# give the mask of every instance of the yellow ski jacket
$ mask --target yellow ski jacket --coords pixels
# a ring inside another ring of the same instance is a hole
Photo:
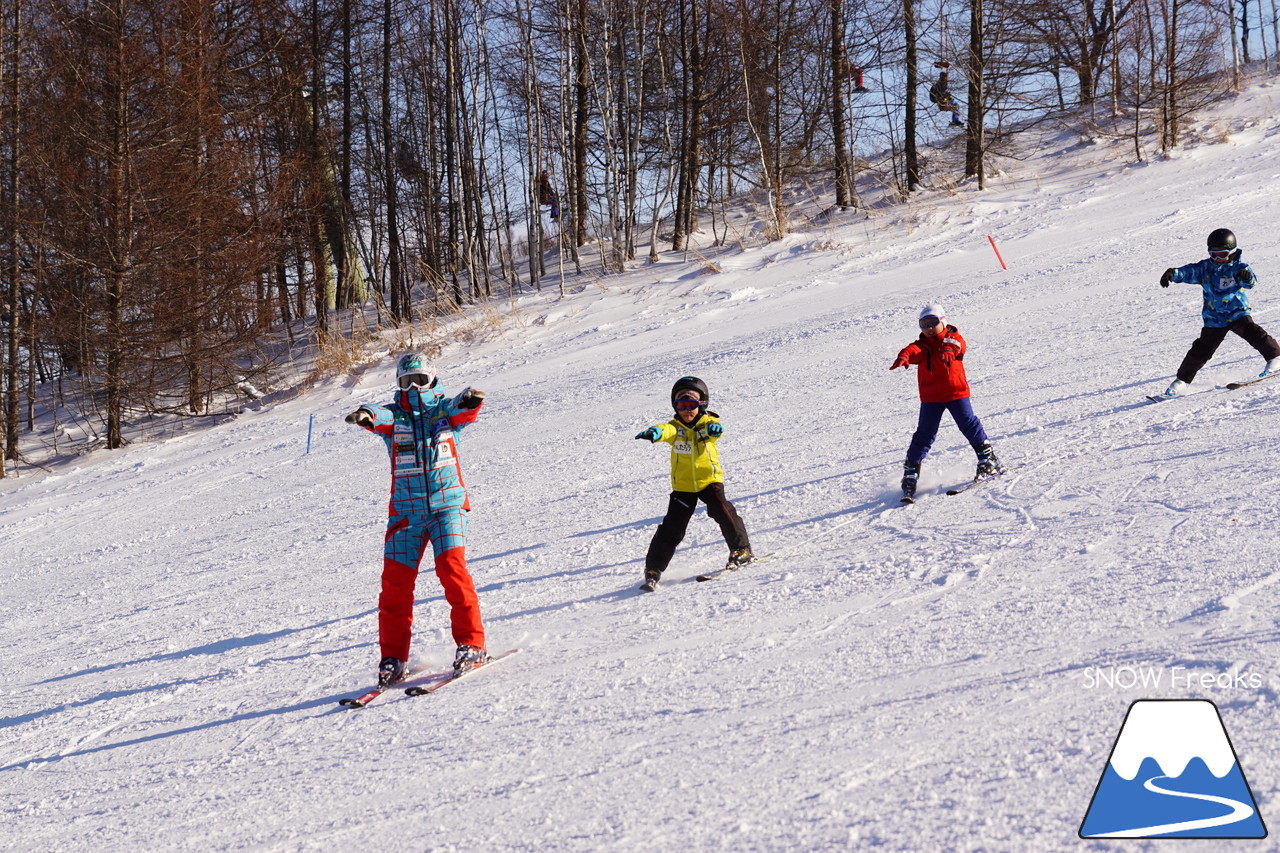
[[[718,457],[717,438],[707,434],[708,424],[720,422],[714,413],[705,413],[691,424],[686,424],[677,417],[666,423],[653,425],[662,433],[658,440],[671,444],[671,482],[674,491],[689,492],[698,492],[712,484],[723,482],[723,474]]]

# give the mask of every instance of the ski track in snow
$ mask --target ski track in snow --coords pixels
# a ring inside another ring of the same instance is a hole
[[[1235,126],[1230,143],[1182,148],[1169,160],[1126,166],[1126,144],[1046,133],[1044,159],[1005,164],[988,191],[925,195],[908,207],[722,256],[719,275],[670,260],[571,294],[521,295],[494,339],[447,347],[438,364],[450,392],[472,384],[490,394],[481,418],[461,434],[461,458],[473,505],[469,554],[492,647],[527,650],[500,669],[423,698],[389,694],[361,711],[335,705],[372,685],[377,656],[375,611],[387,488],[383,446],[340,420],[355,404],[388,399],[392,361],[206,430],[3,481],[0,493],[0,651],[0,827],[8,850],[119,850],[316,850],[391,840],[415,850],[1067,850],[1083,844],[1075,835],[1130,700],[1193,695],[1217,701],[1265,817],[1278,783],[1277,650],[1280,387],[1217,388],[1258,370],[1258,356],[1232,336],[1183,399],[1151,406],[1199,329],[1200,289],[1155,284],[1163,268],[1200,259],[1208,229],[1232,226],[1260,278],[1252,296],[1259,323],[1280,334],[1280,203],[1267,180],[1280,149],[1269,84],[1197,122],[1201,135]],[[644,551],[666,505],[668,453],[631,437],[667,415],[670,383],[689,372],[707,379],[723,423],[727,488],[766,562],[703,585],[694,576],[724,565],[725,549],[716,527],[699,511],[656,596],[638,593]],[[899,507],[897,481],[917,412],[916,377],[886,368],[914,333],[918,305],[939,299],[966,336],[974,406],[1004,459],[1021,467],[961,496],[942,492],[973,477],[974,455],[947,420],[922,472],[918,504]],[[1086,689],[1084,670],[1121,665],[1259,672],[1259,690]],[[453,658],[446,606],[429,571],[419,583],[414,659],[440,670]],[[1010,269],[1001,273],[985,236],[993,234]],[[304,454],[309,415],[317,416],[312,454]]]

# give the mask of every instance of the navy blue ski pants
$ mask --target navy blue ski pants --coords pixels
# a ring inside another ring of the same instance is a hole
[[[919,465],[927,455],[936,437],[944,413],[949,411],[961,432],[976,450],[988,442],[982,423],[972,410],[969,397],[946,403],[921,402],[917,428],[911,440],[907,453],[906,463]]]

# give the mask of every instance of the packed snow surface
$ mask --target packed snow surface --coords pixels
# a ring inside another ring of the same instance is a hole
[[[1081,841],[1076,835],[1130,703],[1141,698],[1207,698],[1216,703],[1264,820],[1277,820],[1280,560],[1280,381],[1229,392],[1223,384],[1258,373],[1263,360],[1232,335],[1182,399],[1154,405],[1200,327],[1200,288],[1157,285],[1164,268],[1202,259],[1209,230],[1232,227],[1256,272],[1255,319],[1280,334],[1280,87],[1263,84],[1203,115],[1174,156],[1131,165],[1132,142],[1044,131],[1029,159],[1002,161],[988,188],[925,192],[904,206],[844,214],[770,244],[745,240],[558,292],[558,282],[503,303],[505,326],[444,348],[437,361],[445,389],[483,388],[489,400],[461,437],[462,468],[472,495],[470,557],[492,649],[524,652],[426,698],[391,695],[360,711],[336,703],[370,686],[377,661],[376,604],[389,482],[383,443],[342,421],[357,404],[390,400],[395,359],[204,429],[0,481],[0,848],[18,851],[238,850],[697,851],[1141,849],[1146,842]],[[668,496],[668,450],[632,437],[669,416],[669,387],[687,373],[704,378],[727,431],[719,443],[730,496],[767,561],[710,584],[692,581],[727,558],[717,527],[700,511],[656,595],[638,593],[644,553]],[[955,498],[943,493],[973,476],[975,456],[948,419],[924,467],[918,504],[899,507],[897,482],[918,409],[915,375],[887,369],[926,302],[940,301],[966,337],[974,406],[1011,473]],[[414,660],[439,670],[453,659],[447,611],[433,574],[419,580]]]

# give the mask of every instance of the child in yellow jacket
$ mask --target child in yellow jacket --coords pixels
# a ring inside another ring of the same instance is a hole
[[[730,551],[727,568],[738,568],[750,562],[753,556],[744,524],[733,506],[724,495],[723,478],[716,445],[724,430],[715,413],[707,411],[709,392],[703,380],[691,376],[680,378],[672,388],[671,399],[676,417],[665,423],[652,426],[638,434],[635,439],[671,443],[672,487],[667,513],[653,536],[646,557],[644,590],[653,591],[682,539],[699,500],[707,504],[707,513],[719,525]]]

